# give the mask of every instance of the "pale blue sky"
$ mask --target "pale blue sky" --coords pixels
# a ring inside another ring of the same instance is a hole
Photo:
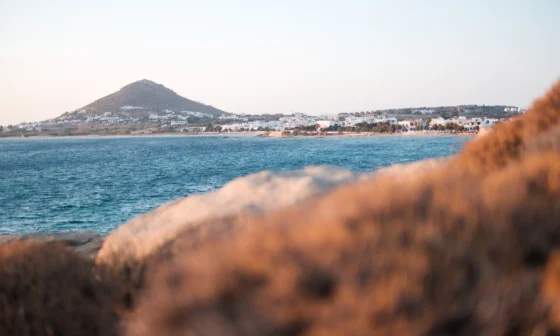
[[[382,1],[368,0],[312,1],[223,0],[131,1],[99,0],[0,0],[0,124],[46,119],[80,107],[129,83],[144,78],[156,81],[187,97],[232,112],[259,113],[288,113],[296,111],[318,114],[400,107],[467,104],[501,104],[526,106],[560,77],[560,1],[556,0]]]

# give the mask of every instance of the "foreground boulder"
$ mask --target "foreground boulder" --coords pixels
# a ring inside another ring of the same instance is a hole
[[[318,197],[323,196],[344,185],[352,182],[368,180],[377,176],[390,178],[398,182],[405,183],[405,177],[412,178],[443,164],[445,160],[438,159],[383,169],[376,173],[355,173],[342,169],[326,167],[310,167],[299,171],[263,172],[234,180],[219,190],[205,195],[195,195],[167,204],[152,212],[137,218],[119,228],[107,237],[102,248],[97,257],[97,264],[109,266],[117,277],[126,285],[127,309],[135,310],[138,297],[145,287],[145,276],[151,273],[154,267],[176,256],[191,253],[205,244],[222,239],[231,239],[244,230],[248,224],[261,225],[253,218],[265,216],[272,211],[292,206],[305,208]]]
[[[364,177],[364,175],[338,168],[324,167],[309,167],[299,171],[261,172],[234,180],[217,191],[202,195],[196,195],[177,200],[162,206],[154,211],[136,218],[121,226],[106,238],[97,257],[98,263],[110,263],[140,260],[150,255],[169,242],[176,238],[181,232],[208,222],[215,221],[228,217],[246,214],[260,214],[275,209],[300,203],[313,197],[324,193],[340,185],[351,182]]]
[[[210,238],[229,234],[236,229],[238,225],[244,224],[247,216],[262,215],[271,211],[294,205],[302,205],[318,196],[324,195],[336,188],[355,181],[387,176],[403,181],[404,179],[418,177],[423,173],[447,163],[447,159],[432,159],[405,165],[397,165],[381,169],[374,173],[355,173],[344,169],[329,167],[310,167],[297,171],[284,171],[274,172],[266,171],[236,179],[217,191],[202,195],[195,195],[171,202],[149,213],[136,218],[121,226],[106,238],[97,257],[97,262],[103,264],[125,264],[138,261],[164,249],[182,249],[186,246],[195,246]]]

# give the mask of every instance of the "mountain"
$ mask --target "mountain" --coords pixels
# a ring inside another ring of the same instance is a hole
[[[183,97],[162,85],[149,80],[144,79],[132,83],[125,86],[118,91],[95,101],[78,110],[85,110],[89,112],[100,113],[111,112],[116,113],[126,111],[130,112],[135,111],[149,111],[158,112],[166,110],[170,110],[175,112],[186,111],[199,112],[209,114],[215,117],[225,114],[230,114],[212,106],[193,101]]]

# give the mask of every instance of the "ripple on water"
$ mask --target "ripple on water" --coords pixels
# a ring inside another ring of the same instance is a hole
[[[451,150],[458,151],[469,138],[465,137],[384,137],[305,139],[271,139],[251,137],[178,137],[176,138],[62,139],[36,140],[32,139],[0,141],[0,234],[9,234],[42,231],[93,230],[105,233],[136,216],[151,210],[168,201],[181,197],[216,190],[234,178],[265,170],[282,170],[299,169],[311,165],[333,165],[356,171],[370,171],[396,163],[406,163],[428,158],[450,155]]]

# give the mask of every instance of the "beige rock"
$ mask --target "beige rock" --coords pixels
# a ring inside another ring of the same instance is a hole
[[[433,159],[429,159],[415,162],[407,164],[397,164],[384,168],[378,170],[375,174],[376,178],[388,177],[397,178],[405,182],[409,179],[416,178],[420,175],[433,169],[449,162],[449,158],[437,158]]]
[[[385,177],[396,178],[405,182],[447,162],[447,159],[431,159],[410,164],[390,166],[373,173],[356,173],[344,169],[329,167],[309,167],[302,170],[273,172],[266,171],[233,180],[219,190],[207,194],[191,196],[168,203],[151,212],[136,218],[121,226],[106,238],[97,257],[97,263],[119,263],[140,260],[164,247],[169,248],[177,237],[181,237],[180,245],[194,245],[213,236],[231,233],[247,215],[261,214],[269,211],[303,203],[316,196],[322,196],[335,187],[362,179]]]
[[[191,196],[168,203],[151,212],[136,218],[120,227],[107,237],[97,257],[99,263],[114,262],[116,257],[120,262],[128,259],[140,260],[163,246],[182,232],[203,223],[207,226],[209,221],[239,214],[258,214],[275,209],[301,203],[315,196],[320,195],[340,185],[371,176],[371,174],[361,174],[338,168],[326,167],[309,167],[302,170],[273,172],[266,171],[236,179],[229,183],[219,190],[207,194]]]

